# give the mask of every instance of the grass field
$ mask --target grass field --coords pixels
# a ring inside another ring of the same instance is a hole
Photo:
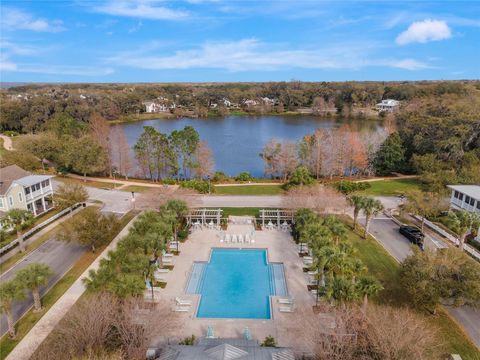
[[[396,196],[400,195],[405,194],[409,191],[414,190],[420,190],[421,184],[418,180],[414,179],[400,179],[396,180],[390,180],[372,181],[368,183],[372,186],[361,193],[366,195],[381,196]]]
[[[368,272],[382,283],[384,289],[372,300],[381,304],[386,304],[394,306],[410,306],[409,296],[401,284],[400,271],[400,266],[384,249],[376,240],[371,237],[365,240],[360,235],[360,231],[357,232],[349,231],[348,234],[349,239],[357,251],[357,255],[368,268]],[[437,315],[428,315],[428,320],[438,331],[439,343],[444,345],[442,350],[446,353],[452,353],[460,354],[464,360],[480,360],[480,352],[470,340],[461,328],[447,313],[444,309],[440,309]],[[341,219],[351,227],[352,220],[346,216]]]
[[[281,185],[272,184],[274,185],[250,185],[228,186],[215,186],[215,194],[220,195],[279,195],[283,193],[283,189],[282,189]]]
[[[227,217],[231,215],[236,216],[248,215],[258,217],[260,208],[222,208],[223,212],[222,215],[223,217]]]
[[[135,185],[130,185],[121,189],[121,191],[130,192],[143,193],[153,188],[151,187],[141,186]]]
[[[66,184],[79,184],[85,186],[93,187],[97,188],[108,189],[118,188],[118,187],[123,185],[122,183],[118,182],[114,184],[113,183],[97,181],[92,181],[87,179],[86,183],[82,180],[74,178],[64,177],[55,177],[55,180],[62,182]]]
[[[97,250],[97,252],[93,253],[91,251],[87,251],[57,283],[43,296],[42,300],[43,310],[39,312],[33,312],[32,308],[17,322],[16,326],[17,332],[17,336],[15,340],[11,340],[6,333],[0,340],[0,360],[5,359],[12,350],[40,319],[82,274],[102,252],[107,245],[105,245]],[[122,219],[122,224],[121,228],[125,227],[128,223],[136,214],[132,212],[128,212]]]

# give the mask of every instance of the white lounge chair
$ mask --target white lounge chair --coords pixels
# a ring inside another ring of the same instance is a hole
[[[234,243],[238,242],[237,241],[236,235],[234,234],[232,234],[231,238],[231,242]]]
[[[313,264],[313,260],[309,259],[303,259],[303,261],[304,265],[309,266]]]
[[[154,272],[159,273],[168,273],[171,271],[168,269],[158,269]]]
[[[173,258],[171,257],[162,257],[162,263],[170,264],[173,263]]]
[[[191,300],[183,299],[182,299],[178,297],[177,298],[176,296],[175,301],[179,306],[190,306],[192,305],[192,301]]]
[[[225,243],[229,243],[231,240],[231,235],[229,234],[225,234],[225,240],[224,238]]]
[[[191,308],[187,307],[178,306],[174,308],[174,311],[177,312],[188,312],[191,310],[189,309]]]
[[[250,235],[246,234],[245,237],[245,243],[250,243]]]
[[[244,242],[244,238],[242,234],[239,234],[238,237],[238,243],[243,243]]]
[[[294,304],[294,301],[292,299],[286,298],[280,298],[277,300],[279,304],[292,305]]]
[[[293,312],[293,308],[289,306],[281,306],[280,308],[279,306],[279,311],[285,313],[291,313]]]

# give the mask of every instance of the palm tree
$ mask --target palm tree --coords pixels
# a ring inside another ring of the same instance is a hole
[[[341,277],[335,277],[330,284],[331,290],[331,296],[336,303],[343,306],[347,303],[353,302],[357,300],[359,296],[359,292],[353,283],[344,277],[340,276]]]
[[[330,231],[334,241],[335,245],[339,245],[340,240],[345,240],[347,235],[347,230],[345,226],[333,216],[329,216],[325,219],[324,223],[326,227],[327,226],[329,231]]]
[[[12,305],[15,300],[20,300],[26,298],[23,290],[16,280],[11,280],[9,281],[5,281],[0,284],[0,310],[6,314],[9,335],[12,339],[16,337],[15,325],[13,317],[12,309]]]
[[[365,227],[364,238],[366,239],[367,237],[370,224],[370,220],[375,216],[379,214],[384,208],[381,202],[378,200],[371,197],[366,197],[363,202],[362,207],[363,212],[365,216]]]
[[[449,212],[449,219],[452,225],[455,230],[459,235],[459,249],[463,250],[466,237],[473,228],[478,228],[480,225],[480,217],[478,214],[462,209],[463,210],[453,211]]]
[[[363,300],[362,309],[364,313],[366,313],[368,304],[368,297],[374,295],[384,288],[375,278],[365,276],[360,278],[356,284],[356,287],[360,295],[363,296]]]
[[[363,207],[363,203],[365,199],[365,197],[363,196],[357,195],[353,195],[347,198],[351,206],[353,206],[354,210],[353,224],[353,228],[355,231],[357,222],[358,216]]]
[[[16,279],[20,285],[27,289],[31,290],[33,296],[34,302],[34,308],[36,312],[41,311],[42,308],[40,294],[40,287],[47,285],[49,279],[53,274],[52,270],[47,265],[39,263],[33,263],[28,265],[24,268],[18,271],[16,275]]]
[[[184,219],[188,212],[188,208],[185,202],[181,200],[169,200],[165,205],[160,208],[161,216],[165,219],[167,223],[171,224],[173,231],[174,237],[174,241],[177,242],[177,252],[178,250],[178,232],[183,224]]]
[[[19,243],[19,247],[21,252],[25,251],[25,246],[21,234],[23,230],[29,227],[34,224],[34,219],[33,215],[30,211],[26,210],[18,209],[12,209],[7,211],[3,218],[1,219],[2,227],[8,229],[15,229]]]

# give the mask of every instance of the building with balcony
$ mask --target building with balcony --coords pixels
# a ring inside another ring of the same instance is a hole
[[[480,185],[447,185],[452,191],[450,202],[450,207],[453,209],[462,209],[479,214],[480,216]],[[477,234],[476,240],[480,241],[480,229],[479,227]]]
[[[400,103],[399,101],[392,99],[385,99],[380,102],[381,103],[376,104],[376,109],[380,112],[394,112],[398,107]]]
[[[37,216],[49,210],[53,207],[53,203],[52,199],[53,193],[52,181],[51,180],[52,176],[46,175],[33,175],[16,165],[12,165],[0,169],[0,214],[15,208],[20,209],[28,210]]]

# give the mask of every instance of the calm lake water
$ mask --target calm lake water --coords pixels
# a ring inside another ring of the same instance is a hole
[[[311,116],[229,116],[224,118],[193,119],[189,118],[171,119],[159,119],[120,124],[113,126],[120,126],[124,129],[129,145],[133,146],[143,131],[143,126],[151,126],[164,133],[169,133],[174,130],[179,130],[188,125],[193,126],[199,133],[201,139],[207,141],[214,154],[216,170],[222,171],[229,175],[236,175],[243,171],[248,171],[259,178],[264,173],[263,162],[259,156],[265,144],[273,137],[280,140],[285,139],[298,142],[306,133],[311,133],[317,128],[335,128],[345,124],[350,124],[355,131],[381,131],[384,124],[380,121],[360,119],[346,119],[326,118]]]

